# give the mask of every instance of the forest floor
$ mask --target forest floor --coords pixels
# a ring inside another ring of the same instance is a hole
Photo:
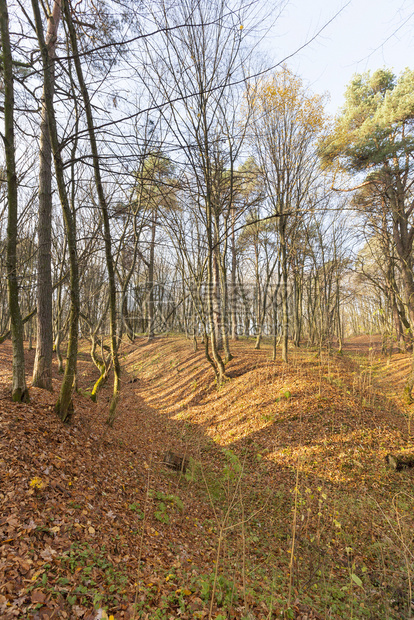
[[[62,425],[53,410],[61,379],[54,367],[54,394],[32,387],[30,404],[11,403],[11,343],[0,345],[0,618],[55,619],[215,619],[264,620],[273,618],[320,619],[409,619],[414,615],[414,469],[395,471],[386,465],[386,454],[414,453],[414,407],[405,405],[400,398],[410,362],[408,355],[382,356],[378,337],[358,337],[346,344],[343,355],[304,348],[290,350],[291,363],[271,362],[269,344],[256,351],[251,340],[232,344],[233,359],[226,368],[230,380],[218,391],[201,349],[195,353],[190,342],[179,336],[164,336],[149,343],[141,339],[122,345],[123,384],[115,427],[105,425],[111,389],[109,381],[94,404],[88,396],[97,376],[85,343],[80,347],[75,413],[70,425]],[[190,459],[186,473],[174,471],[163,463],[167,451]],[[35,351],[26,351],[29,385]]]

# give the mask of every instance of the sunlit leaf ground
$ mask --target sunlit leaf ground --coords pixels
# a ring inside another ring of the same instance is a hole
[[[385,455],[414,452],[412,408],[403,403],[400,396],[410,361],[407,355],[380,356],[378,338],[360,337],[348,342],[342,355],[303,348],[291,351],[290,365],[271,361],[269,344],[256,352],[250,340],[231,345],[235,357],[226,368],[230,380],[218,391],[201,349],[193,353],[192,343],[179,336],[159,337],[149,344],[143,339],[122,347],[123,381],[118,418],[112,430],[105,425],[111,385],[105,387],[96,405],[87,398],[96,376],[85,345],[81,347],[74,422],[62,427],[52,410],[60,380],[56,372],[53,395],[32,387],[30,405],[12,404],[8,397],[11,369],[10,342],[0,346],[0,539],[0,618],[58,618],[189,619],[348,618],[409,619],[414,595],[414,469],[396,472],[386,467]],[[185,476],[165,467],[162,460],[167,449],[191,460]],[[35,354],[27,351],[29,374]]]

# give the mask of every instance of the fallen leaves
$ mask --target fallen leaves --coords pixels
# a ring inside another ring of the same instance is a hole
[[[46,599],[46,595],[40,590],[33,590],[31,593],[31,602],[34,603],[39,603],[43,604],[44,603]]]
[[[41,611],[40,619],[129,620],[138,590],[143,619],[164,604],[175,619],[182,604],[193,617],[207,617],[210,576],[217,557],[217,522],[227,498],[218,484],[226,465],[221,446],[229,446],[244,464],[243,493],[256,497],[263,496],[270,502],[254,532],[246,524],[246,561],[258,580],[245,599],[259,618],[268,616],[269,609],[257,594],[269,588],[267,565],[269,554],[274,553],[272,569],[285,567],[281,558],[288,557],[294,467],[299,461],[304,479],[300,500],[304,507],[298,521],[303,541],[320,541],[330,533],[328,557],[338,553],[349,524],[331,508],[343,491],[346,498],[358,484],[379,497],[393,475],[381,468],[382,454],[401,444],[407,426],[393,412],[363,405],[360,393],[351,389],[353,380],[347,360],[331,360],[331,369],[336,368],[344,387],[319,372],[320,360],[299,355],[290,369],[270,362],[266,351],[252,351],[245,342],[234,345],[236,357],[228,367],[233,379],[217,392],[201,353],[191,353],[185,340],[162,340],[142,348],[131,345],[125,363],[133,366],[135,357],[146,355],[148,363],[138,383],[124,383],[118,419],[113,430],[105,426],[105,390],[98,405],[77,394],[73,425],[65,428],[52,411],[55,396],[33,388],[32,406],[18,405],[3,399],[0,420],[0,441],[6,447],[0,461],[3,483],[0,489],[0,617],[6,619],[33,617]],[[161,460],[167,446],[182,454],[190,453],[205,469],[191,471],[189,480],[164,470]],[[235,593],[243,603],[240,568],[237,563],[240,544],[238,529],[228,531],[223,569],[236,577]],[[84,382],[93,379],[94,370],[88,362],[79,360]],[[10,343],[3,343],[0,370],[10,364]],[[305,510],[309,508],[320,514],[320,529],[316,531]],[[205,489],[205,475],[217,497],[214,510]],[[171,358],[186,366],[186,372],[169,373]],[[316,618],[309,606],[302,609],[298,602],[298,617]],[[243,616],[243,606],[227,603],[235,619]],[[227,581],[217,588],[224,604]],[[175,497],[183,503],[182,512],[168,498]],[[279,521],[265,519],[276,508]],[[360,524],[359,538],[369,526]]]
[[[47,562],[51,562],[57,554],[57,551],[53,550],[50,546],[46,546],[44,550],[39,553],[40,557]]]

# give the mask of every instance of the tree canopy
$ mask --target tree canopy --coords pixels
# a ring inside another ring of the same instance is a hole
[[[326,164],[335,162],[337,166],[350,172],[368,170],[385,163],[395,166],[408,165],[410,157],[414,149],[414,138],[411,132],[414,119],[414,70],[406,69],[398,78],[391,70],[379,69],[372,74],[368,72],[354,76],[345,93],[345,103],[334,123],[332,132],[322,143],[321,154]]]

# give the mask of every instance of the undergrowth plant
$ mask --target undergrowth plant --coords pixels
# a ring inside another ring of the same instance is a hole
[[[107,609],[118,606],[121,600],[127,600],[126,589],[129,580],[126,567],[114,564],[108,558],[108,554],[104,544],[100,549],[96,549],[86,542],[73,542],[67,552],[60,556],[56,557],[53,564],[46,563],[38,573],[37,577],[27,589],[27,593],[41,586],[53,598],[64,597],[68,606],[72,607],[76,605],[81,606]],[[61,569],[58,577],[57,566],[68,574],[63,578]]]

